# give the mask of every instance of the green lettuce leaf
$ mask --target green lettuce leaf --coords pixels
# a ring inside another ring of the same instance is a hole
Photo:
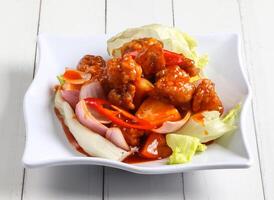
[[[237,104],[234,108],[229,111],[222,119],[223,122],[229,125],[237,127],[235,125],[235,121],[237,120],[239,112],[240,112],[241,108],[241,104]]]
[[[61,86],[62,85],[65,83],[65,79],[64,81],[63,76],[60,75],[58,76],[57,77],[58,80]]]
[[[196,66],[202,69],[203,68],[207,65],[209,60],[208,55],[204,54],[206,55],[198,56],[196,51],[197,43],[195,39],[186,33],[182,33],[187,43],[191,53],[190,54],[189,58],[193,59],[195,62]],[[179,49],[179,53],[182,53],[184,52],[180,52],[180,50]]]
[[[171,148],[173,152],[171,156],[169,157],[168,164],[179,164],[186,163],[192,160],[192,158],[196,152],[201,152],[206,150],[206,145],[200,143],[199,139],[194,137],[183,135],[172,134],[168,134],[166,137],[167,145]]]
[[[151,37],[155,38],[163,42],[164,48],[170,51],[176,52],[177,53],[181,53],[185,56],[195,61],[196,66],[202,68],[208,63],[208,55],[198,56],[196,49],[197,45],[196,40],[187,34],[180,31],[179,29],[161,25],[159,24],[151,24],[135,28],[130,28],[114,36],[107,41],[107,47],[109,55],[116,57],[121,55],[119,48],[124,44],[134,39],[144,38]]]
[[[214,140],[220,137],[225,134],[233,131],[237,128],[235,124],[239,114],[241,106],[239,104],[232,109],[223,117],[220,117],[220,113],[217,111],[205,111],[191,116],[191,117],[187,123],[179,130],[174,134],[188,135],[198,138],[199,138],[200,142],[205,143],[209,141]],[[202,115],[203,116],[198,116],[198,115]]]

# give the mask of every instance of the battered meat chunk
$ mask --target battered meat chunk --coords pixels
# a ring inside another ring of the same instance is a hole
[[[145,78],[150,79],[154,77],[155,73],[165,68],[165,60],[163,52],[163,45],[161,42],[154,38],[140,38],[142,39],[133,40],[123,45],[120,49],[122,55],[132,52],[136,52],[135,53],[136,58],[135,59],[138,64],[141,65],[143,72]]]
[[[116,105],[123,107],[123,108],[131,110],[135,108],[133,103],[133,99],[135,95],[136,89],[135,83],[137,79],[141,78],[142,70],[141,66],[136,63],[132,58],[132,57],[128,55],[124,55],[123,57],[110,59],[107,63],[107,66],[104,75],[105,82],[107,83],[109,92],[108,97],[109,101]]]
[[[222,115],[224,109],[222,103],[215,90],[215,85],[211,80],[207,79],[202,79],[204,80],[201,80],[193,96],[192,107],[193,112],[198,112],[208,110],[208,111],[213,110],[219,111]]]
[[[170,66],[165,69],[157,73],[156,78],[155,88],[152,94],[155,98],[159,98],[163,100],[167,101],[176,106],[183,106],[190,102],[192,98],[195,88],[194,84],[190,83],[189,80],[189,75],[183,70],[178,66]]]
[[[84,72],[91,73],[92,80],[93,79],[99,79],[99,81],[102,77],[104,68],[105,68],[105,63],[104,59],[100,56],[89,55],[85,55],[80,61],[77,67],[77,69]]]
[[[126,141],[128,145],[133,146],[139,146],[141,141],[141,139],[144,135],[146,133],[142,130],[134,129],[135,128],[130,128],[120,127]]]
[[[128,84],[124,86],[120,89],[117,88],[113,89],[112,88],[108,94],[108,100],[115,105],[119,106],[127,110],[131,110],[135,109],[135,104],[134,106],[133,100],[135,95],[136,89],[134,85],[132,84]]]
[[[156,44],[162,47],[163,47],[163,44],[161,42],[154,38],[143,38],[139,39],[133,40],[129,42],[124,44],[120,49],[122,55],[123,55],[130,52],[135,51],[140,51],[144,49],[144,48],[148,48],[148,47]]]
[[[136,58],[135,57],[136,62],[142,66],[143,73],[145,78],[149,79],[154,78],[154,75],[161,70],[163,70],[165,67],[165,59],[162,46],[158,44],[154,44],[146,48],[143,48],[143,50],[139,52]]]
[[[200,70],[199,68],[195,67],[195,65],[191,66],[181,66],[181,67],[185,72],[189,74],[190,78],[191,77],[195,76],[199,74]]]
[[[165,65],[169,63],[169,61],[166,61],[163,50],[163,46],[162,42],[154,38],[142,38],[140,39],[136,39],[124,44],[119,50],[120,50],[122,55],[127,54],[125,53],[135,52],[136,58],[136,62],[142,66],[143,72],[145,77],[149,79],[153,76],[153,74],[163,69],[164,69]],[[191,76],[195,76],[199,74],[200,69],[196,67],[194,61],[182,55],[182,61],[183,61],[180,65],[181,68]]]

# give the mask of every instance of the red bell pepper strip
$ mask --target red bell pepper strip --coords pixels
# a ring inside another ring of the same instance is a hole
[[[165,58],[166,64],[168,66],[177,65],[185,67],[193,67],[194,65],[194,61],[186,57],[182,54],[178,54],[174,52],[173,52],[163,49],[163,53]],[[139,52],[139,51],[134,50],[136,51],[132,51],[125,54],[130,55],[131,55],[134,60],[137,56]]]
[[[177,65],[187,67],[193,67],[194,65],[194,61],[190,59],[185,57],[183,54],[179,54],[163,49],[164,56],[166,61],[166,65],[168,66]]]
[[[102,99],[96,98],[87,98],[85,99],[84,99],[87,105],[90,106],[110,120],[114,123],[120,126],[128,128],[132,128],[144,130],[150,130],[156,127],[147,121],[139,118],[129,113],[128,112],[113,105],[107,101]]]

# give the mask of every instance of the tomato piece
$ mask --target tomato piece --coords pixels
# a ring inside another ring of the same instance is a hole
[[[83,100],[85,100],[86,104],[92,107],[98,111],[99,113],[103,115],[114,123],[122,127],[139,129],[144,130],[150,130],[154,128],[155,128],[155,126],[149,122],[145,120],[139,118],[122,109],[118,107],[113,105],[107,101],[97,98],[87,98]]]
[[[74,79],[78,80],[76,79],[82,79],[81,72],[77,70],[69,69],[67,69],[63,75],[64,78],[69,79],[76,80]]]
[[[144,144],[139,153],[141,157],[152,159],[159,159],[167,157],[172,154],[172,150],[167,146],[166,142],[165,135],[156,133],[150,133],[147,138]]]
[[[172,105],[153,98],[148,98],[143,102],[136,113],[136,116],[141,119],[147,120],[148,121],[156,126],[158,126],[165,122],[166,121],[176,121],[181,119],[181,117],[179,111]]]

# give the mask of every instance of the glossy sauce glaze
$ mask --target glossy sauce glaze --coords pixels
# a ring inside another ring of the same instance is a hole
[[[54,108],[55,113],[57,117],[61,123],[62,125],[62,127],[69,142],[77,151],[85,155],[90,157],[90,155],[82,149],[82,148],[78,143],[72,134],[69,129],[64,122],[64,120],[62,116],[58,110],[59,109]]]
[[[66,136],[66,137],[69,142],[73,147],[75,149],[82,154],[87,156],[90,157],[92,156],[90,155],[82,149],[82,148],[78,143],[72,134],[69,129],[64,122],[64,120],[62,116],[58,110],[59,109],[54,108],[55,113],[61,124],[64,132]],[[150,159],[144,158],[140,156],[137,154],[132,154],[123,160],[123,162],[130,164],[136,163],[140,163],[149,161],[158,160],[156,159]]]
[[[150,161],[161,160],[159,159],[151,159],[145,158],[140,156],[139,154],[135,153],[136,154],[132,154],[124,159],[123,161],[124,163],[133,164],[146,162]]]
[[[64,122],[64,120],[58,109],[54,108],[55,113],[57,117],[61,123],[63,129],[68,141],[73,147],[75,149],[82,154],[87,156],[90,157],[92,156],[90,155],[82,149],[82,148],[78,143],[72,134],[69,129]],[[130,155],[123,160],[124,163],[131,164],[141,163],[146,162],[158,160],[160,160],[163,158],[145,158],[139,155],[139,153],[135,153]],[[168,157],[171,153],[171,152],[169,153],[163,153],[164,157]],[[208,145],[212,144],[214,141],[214,140],[206,143],[204,144]]]

